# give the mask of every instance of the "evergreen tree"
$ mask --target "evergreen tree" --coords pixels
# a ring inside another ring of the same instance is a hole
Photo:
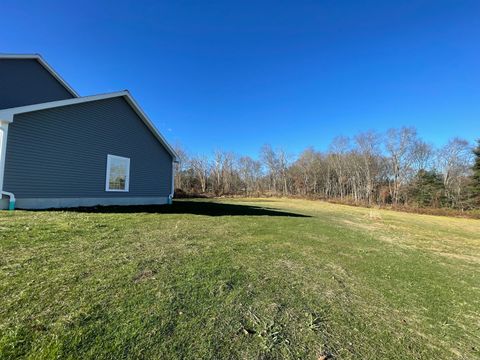
[[[422,207],[441,207],[446,204],[445,190],[441,175],[434,171],[419,170],[410,186],[409,193],[410,198],[418,205]]]
[[[475,206],[480,206],[480,139],[477,139],[477,146],[473,149],[474,159],[474,164],[472,168],[473,172],[471,179],[470,192],[471,190],[472,199]]]

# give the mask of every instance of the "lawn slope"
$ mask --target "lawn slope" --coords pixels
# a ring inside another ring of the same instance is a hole
[[[135,358],[180,359],[226,358],[231,359],[317,359],[323,356],[340,359],[471,359],[480,357],[480,221],[474,220],[409,214],[298,200],[247,199],[214,201],[177,201],[173,206],[101,209],[96,211],[20,211],[0,212],[0,358],[52,358],[112,359]]]

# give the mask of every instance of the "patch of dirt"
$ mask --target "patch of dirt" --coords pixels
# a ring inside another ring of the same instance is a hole
[[[323,354],[318,357],[318,360],[322,360],[333,359],[333,355],[330,353],[325,353],[327,354]]]
[[[144,269],[135,275],[133,279],[134,283],[139,283],[144,282],[151,279],[155,279],[155,272],[149,269]]]

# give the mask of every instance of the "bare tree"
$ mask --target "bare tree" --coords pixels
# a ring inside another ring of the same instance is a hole
[[[261,149],[260,156],[263,163],[264,163],[268,173],[269,183],[269,189],[275,193],[277,192],[277,185],[279,174],[279,161],[276,154],[270,145],[266,143]]]
[[[417,139],[417,134],[414,128],[403,127],[399,129],[388,129],[385,145],[386,150],[389,156],[391,175],[391,186],[390,190],[393,203],[398,205],[400,198],[400,194],[401,186],[405,184],[407,180],[412,174],[412,165],[414,161],[414,150]]]
[[[205,193],[207,190],[207,185],[209,170],[209,163],[206,157],[202,156],[196,156],[191,159],[190,163],[195,177],[198,181],[200,185],[201,192]]]
[[[298,168],[299,177],[300,177],[297,187],[300,187],[298,193],[305,195],[316,192],[316,187],[318,179],[315,167],[317,164],[317,157],[318,155],[312,147],[310,147],[303,151],[297,160],[291,167]]]
[[[238,167],[240,178],[244,186],[245,195],[249,196],[254,192],[260,193],[261,188],[260,186],[260,182],[262,175],[261,167],[262,167],[261,163],[255,160],[248,156],[243,156],[238,161]]]
[[[222,192],[223,182],[224,153],[221,151],[217,150],[214,154],[213,164],[211,166],[212,182],[212,186],[214,193],[218,196]]]
[[[222,187],[222,194],[229,194],[234,192],[235,183],[238,176],[237,176],[235,167],[236,165],[236,155],[232,152],[227,152],[223,154],[222,173],[223,182]]]
[[[331,155],[329,158],[332,164],[332,168],[335,173],[336,191],[340,196],[341,199],[344,199],[346,192],[346,188],[348,180],[347,173],[347,162],[346,155],[350,146],[350,140],[346,137],[339,136],[339,137],[334,138],[330,146],[330,150],[329,151]]]
[[[289,161],[288,157],[286,153],[283,149],[279,149],[278,151],[277,160],[278,158],[279,173],[282,184],[282,189],[283,195],[288,195],[289,191],[288,190],[288,182],[287,177],[288,171]]]
[[[175,147],[175,151],[178,156],[178,161],[175,165],[174,170],[175,168],[175,175],[174,180],[175,188],[186,189],[190,187],[189,181],[190,177],[188,175],[188,171],[190,167],[189,157],[186,152],[178,143]]]
[[[377,184],[376,180],[378,180],[379,170],[379,159],[381,158],[380,149],[380,142],[381,140],[380,135],[370,130],[369,132],[361,133],[355,137],[355,141],[361,161],[362,161],[361,170],[365,179],[365,191],[364,195],[369,205],[371,205],[373,200],[373,192]]]
[[[412,166],[416,174],[419,170],[425,170],[431,168],[433,163],[434,157],[434,153],[433,146],[421,140],[417,139],[412,146]]]
[[[437,165],[443,176],[443,181],[446,192],[446,195],[452,206],[457,206],[462,196],[462,191],[465,187],[465,182],[470,172],[470,164],[472,160],[472,148],[468,141],[456,137],[452,139],[437,152]]]
[[[180,148],[176,149],[181,159],[175,178],[177,187],[190,191],[220,195],[240,194],[248,196],[265,193],[283,195],[319,196],[326,199],[335,199],[367,205],[392,203],[408,205],[410,201],[417,202],[419,195],[429,191],[435,186],[435,195],[438,201],[431,202],[429,206],[443,206],[447,204],[456,208],[468,207],[469,178],[472,160],[471,149],[467,141],[455,138],[438,151],[418,137],[415,128],[390,129],[385,135],[370,132],[361,133],[354,137],[351,145],[349,138],[339,137],[334,139],[327,152],[319,152],[312,148],[307,148],[294,160],[282,149],[274,149],[268,144],[261,148],[259,161],[248,156],[238,157],[233,153],[217,150],[212,157],[196,156],[191,158]]]

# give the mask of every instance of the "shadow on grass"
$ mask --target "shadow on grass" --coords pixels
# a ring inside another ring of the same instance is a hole
[[[86,207],[59,209],[48,209],[48,211],[69,211],[74,212],[97,213],[147,213],[170,214],[188,214],[210,216],[269,216],[292,217],[309,217],[311,216],[300,214],[280,211],[278,210],[249,205],[231,204],[197,201],[174,201],[172,205],[154,205],[132,206],[108,206]]]

